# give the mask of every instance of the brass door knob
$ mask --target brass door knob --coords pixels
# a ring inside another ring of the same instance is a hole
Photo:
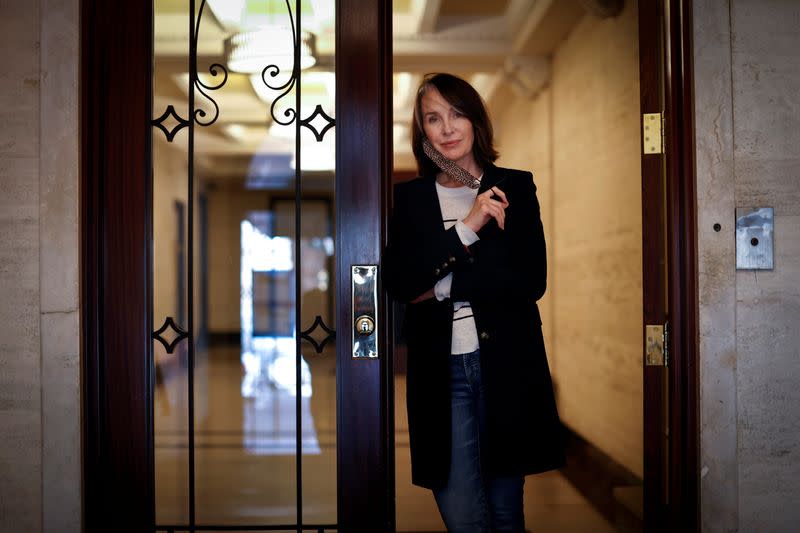
[[[355,324],[355,329],[358,334],[364,336],[370,335],[374,332],[375,326],[374,320],[369,316],[365,315],[361,315],[356,319]]]

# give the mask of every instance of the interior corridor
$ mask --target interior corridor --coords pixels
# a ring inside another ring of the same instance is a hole
[[[248,377],[241,364],[238,346],[213,348],[197,354],[201,362],[196,369],[197,426],[196,431],[197,516],[199,524],[280,524],[295,522],[295,398],[288,392],[273,385],[262,386],[252,397],[242,397],[242,384]],[[335,354],[329,350],[322,354],[311,356],[311,396],[302,399],[303,447],[303,478],[304,522],[330,524],[336,522]],[[177,353],[160,364],[156,394],[156,418],[157,524],[184,523],[188,512],[186,374],[179,364],[181,355]],[[593,533],[613,532],[613,528],[559,472],[526,477],[524,502],[527,529],[534,532]],[[396,471],[397,531],[445,532],[430,491],[411,485],[407,427],[405,417],[405,379],[399,376],[395,381],[396,421]]]

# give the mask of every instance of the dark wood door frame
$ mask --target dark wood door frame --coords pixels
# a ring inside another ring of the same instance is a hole
[[[644,367],[644,516],[646,531],[699,531],[698,410],[698,349],[696,211],[694,139],[691,0],[639,0],[641,113],[664,112],[665,155],[642,155],[644,324],[670,323],[670,336],[668,340],[669,362],[667,367]]]
[[[338,511],[340,531],[394,531],[394,417],[392,360],[386,335],[381,336],[379,344],[380,360],[352,360],[351,265],[380,263],[380,253],[386,241],[384,216],[390,199],[392,162],[392,67],[391,54],[392,32],[392,4],[390,0],[337,0],[336,84],[337,142],[336,163],[337,257],[338,288],[337,337],[337,448],[339,469],[338,484]],[[379,329],[390,332],[385,291],[379,290]],[[359,235],[358,239],[341,240],[340,235]],[[352,435],[365,435],[354,442]]]
[[[142,215],[152,213],[151,164],[152,2],[105,2],[101,0],[86,0],[81,3],[81,258],[81,306],[83,405],[84,524],[86,532],[117,531],[142,533],[150,530],[154,521],[152,404],[153,376],[150,335],[152,331],[151,302],[151,217]],[[128,157],[133,152],[141,157]]]
[[[83,411],[83,511],[86,532],[151,532],[155,521],[152,401],[154,386],[151,346],[152,318],[152,176],[151,151],[153,20],[152,2],[115,2],[83,0],[81,4],[81,255]],[[378,361],[354,361],[350,355],[350,264],[379,264],[379,252],[385,241],[383,214],[388,206],[391,175],[391,1],[341,0],[337,1],[337,221],[338,312],[337,358],[339,478],[339,531],[394,531],[393,383],[388,342],[379,346],[382,356]],[[384,300],[377,322],[389,332]],[[357,242],[341,236],[359,234]]]
[[[670,455],[668,488],[670,507],[669,531],[699,531],[699,395],[698,352],[699,330],[697,272],[696,176],[695,165],[692,0],[669,0],[665,7],[665,32],[669,52],[666,91],[668,110],[666,124],[668,186],[667,190],[669,245],[669,290],[668,304],[672,326],[669,402]]]

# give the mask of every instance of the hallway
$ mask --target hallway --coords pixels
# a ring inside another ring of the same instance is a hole
[[[295,522],[295,399],[289,392],[263,382],[251,390],[253,397],[243,398],[242,383],[246,376],[240,361],[238,347],[227,346],[197,353],[199,363],[196,369],[196,471],[197,517],[200,524],[279,524]],[[301,413],[303,428],[303,498],[304,522],[312,524],[336,523],[335,359],[333,351],[327,351],[311,360],[311,396],[302,398]],[[157,524],[185,523],[188,510],[188,466],[185,369],[177,365],[176,355],[162,357],[156,391],[155,419],[157,510]],[[559,472],[527,477],[525,491],[525,513],[528,530],[538,532],[613,532],[613,528]],[[395,379],[396,425],[396,515],[398,531],[445,531],[430,491],[411,485],[407,426],[405,418],[405,379],[401,376]]]

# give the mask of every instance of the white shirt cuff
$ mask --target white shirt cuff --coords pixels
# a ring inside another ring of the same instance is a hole
[[[462,221],[460,219],[455,225],[456,231],[460,239],[465,246],[469,246],[473,244],[479,240],[478,235]]]
[[[449,274],[437,282],[434,287],[434,292],[437,300],[441,301],[445,299],[450,297],[450,292],[452,283],[453,275],[454,274],[450,273]]]

